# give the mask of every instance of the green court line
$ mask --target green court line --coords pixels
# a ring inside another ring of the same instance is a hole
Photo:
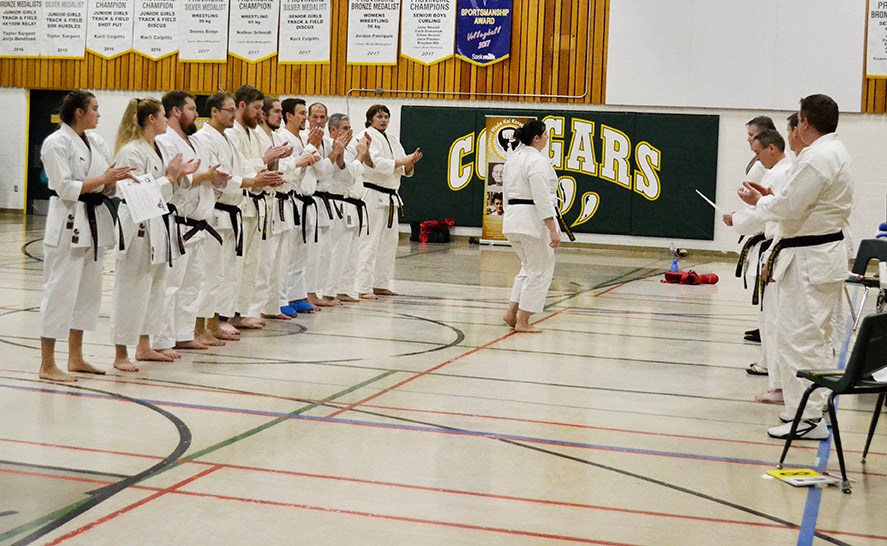
[[[242,440],[311,410],[326,403],[333,401],[396,373],[401,370],[391,370],[335,393],[325,399],[314,402],[292,412],[286,417],[280,417],[199,451],[193,454],[181,458],[179,462],[174,463],[147,477],[152,478],[166,471],[177,467],[184,461],[191,461]],[[76,502],[49,514],[0,534],[0,542],[35,529],[76,509],[88,500],[84,499]]]

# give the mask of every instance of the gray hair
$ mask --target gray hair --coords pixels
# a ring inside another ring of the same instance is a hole
[[[350,121],[350,117],[346,114],[342,113],[333,113],[329,118],[328,123],[328,127],[339,127],[346,121]]]

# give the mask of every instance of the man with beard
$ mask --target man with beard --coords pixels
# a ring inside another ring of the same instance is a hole
[[[318,211],[312,196],[316,189],[317,179],[314,167],[306,166],[294,170],[287,175],[293,184],[290,194],[295,208],[294,221],[301,229],[291,230],[288,234],[286,248],[288,267],[281,296],[281,302],[288,302],[297,313],[310,313],[315,311],[315,307],[309,303],[306,282],[306,267],[308,260],[308,244],[313,245]],[[312,156],[315,163],[321,159],[316,150],[323,136],[322,130],[310,130],[305,143],[300,133],[304,129],[307,116],[306,102],[302,99],[288,98],[281,102],[285,125],[278,133],[293,147],[293,157]]]
[[[263,304],[270,298],[270,278],[259,273],[259,243],[268,238],[267,214],[269,195],[263,188],[252,188],[241,205],[244,228],[243,263],[242,278],[248,280],[239,284],[236,310],[239,314],[230,321],[235,328],[261,329],[265,323],[261,316]],[[251,171],[259,172],[264,170],[278,172],[278,160],[290,156],[292,149],[289,145],[266,148],[257,131],[265,95],[254,86],[244,85],[235,92],[236,118],[233,126],[225,130],[225,135],[234,147],[243,155]]]
[[[232,175],[231,179],[218,191],[212,225],[223,238],[223,245],[204,245],[206,269],[205,297],[199,298],[198,319],[206,319],[206,330],[217,338],[225,340],[239,340],[239,331],[231,325],[220,322],[220,316],[233,316],[241,277],[240,258],[242,251],[244,226],[241,218],[241,205],[244,199],[243,190],[252,188],[260,189],[282,185],[284,179],[274,170],[253,168],[242,154],[226,136],[226,131],[234,127],[237,110],[233,96],[220,91],[208,99],[206,105],[210,113],[210,120],[191,138],[206,165],[219,165],[221,170]],[[246,282],[251,285],[252,278]]]
[[[204,320],[196,320],[200,296],[206,294],[200,289],[204,279],[205,260],[203,248],[204,243],[222,245],[221,236],[211,226],[216,199],[214,187],[223,187],[232,176],[220,169],[218,165],[202,165],[200,170],[192,175],[191,187],[178,195],[174,195],[172,203],[176,207],[179,226],[186,251],[184,255],[175,260],[167,278],[164,307],[167,316],[167,320],[160,334],[151,342],[156,351],[173,347],[177,349],[204,349],[225,344],[204,330]],[[191,137],[197,130],[195,121],[198,115],[194,96],[186,91],[172,91],[161,97],[168,123],[167,132],[154,139],[157,144],[169,150],[171,156],[181,154],[184,162],[200,158]]]

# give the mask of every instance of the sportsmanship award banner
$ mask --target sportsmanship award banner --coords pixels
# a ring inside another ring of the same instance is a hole
[[[184,0],[136,0],[135,6],[133,30],[133,50],[151,59],[156,60],[173,54],[178,51],[181,40],[179,13],[183,12]]]
[[[331,8],[329,0],[281,0],[280,29],[278,52],[278,63],[329,63],[331,57],[330,42],[332,34],[331,27]]]
[[[346,63],[351,64],[388,65],[396,65],[400,11],[400,1],[365,1],[349,0],[349,15]]]
[[[3,24],[0,28],[0,56],[31,57],[39,57],[41,50],[40,21],[42,10],[42,0],[8,0],[0,2],[0,20]]]
[[[231,5],[229,47],[229,54],[233,56],[249,62],[254,63],[270,58],[277,53],[279,11],[279,0],[232,0]]]
[[[510,53],[512,26],[512,0],[459,0],[457,12],[456,41],[456,56],[477,65],[486,66],[503,60],[509,57]]]
[[[516,147],[516,143],[512,140],[515,130],[535,118],[527,117],[492,115],[487,115],[485,129],[486,165],[478,164],[478,168],[485,171],[484,212],[482,224],[482,242],[506,241],[506,237],[502,233],[502,223],[505,207],[503,186],[504,164]]]
[[[132,47],[132,40],[134,0],[88,0],[87,37],[86,48],[93,53],[101,57],[110,58],[129,52]]]
[[[40,56],[48,58],[81,58],[85,57],[86,35],[86,0],[44,0],[40,34],[41,38]]]
[[[222,63],[227,61],[227,52],[229,4],[228,0],[183,0],[183,10],[181,14],[181,28],[184,30],[179,52],[179,61],[194,62],[215,62]]]
[[[866,55],[866,67],[867,77],[880,78],[887,78],[887,9],[869,9],[868,32]],[[873,1],[869,4],[873,6],[876,2]],[[885,2],[877,2],[879,6]]]
[[[456,0],[430,0],[423,2],[408,1],[403,3],[403,12],[401,24],[401,55],[416,62],[427,65],[438,63],[453,56],[454,52],[456,12]]]
[[[424,155],[410,184],[403,184],[399,191],[406,205],[403,223],[451,216],[459,226],[481,227],[497,204],[488,183],[495,188],[497,163],[502,157],[488,150],[488,115],[516,119],[535,118],[545,123],[550,141],[542,153],[548,156],[559,180],[558,206],[566,222],[577,233],[586,233],[713,240],[716,215],[710,206],[697,195],[695,189],[716,200],[719,116],[709,115],[487,108],[405,107],[401,108],[401,141],[406,149],[421,147]],[[494,144],[508,139],[506,129],[493,136]]]

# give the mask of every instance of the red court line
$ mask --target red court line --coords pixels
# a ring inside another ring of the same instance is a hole
[[[71,538],[77,537],[79,535],[130,511],[151,501],[199,479],[220,469],[220,466],[214,466],[171,486],[132,504],[109,514],[103,517],[64,535],[48,543],[47,546],[59,544]]]

